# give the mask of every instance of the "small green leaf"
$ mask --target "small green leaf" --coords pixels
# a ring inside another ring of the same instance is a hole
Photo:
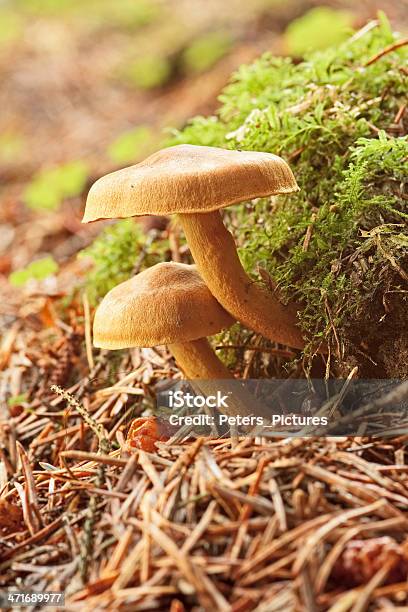
[[[14,42],[22,37],[23,33],[23,26],[21,18],[19,15],[12,11],[1,7],[0,12],[0,47],[8,45]]]
[[[45,210],[56,210],[59,206],[61,202],[61,196],[58,190],[55,190],[49,183],[45,174],[39,174],[26,188],[23,195],[23,199],[27,206],[32,209]]]
[[[74,197],[80,194],[84,189],[88,175],[88,166],[80,160],[69,162],[55,168],[40,170],[27,187],[23,195],[23,199],[27,206],[33,209],[44,210],[56,210],[65,198]]]
[[[168,58],[150,55],[141,58],[129,63],[123,70],[123,80],[129,84],[141,89],[149,90],[163,85],[168,81],[171,75],[172,67]]]
[[[106,1],[100,0],[94,0],[89,7],[94,14],[100,17],[101,22],[108,23],[114,26],[125,28],[129,28],[141,27],[151,23],[159,17],[161,11],[158,3],[151,0],[122,0],[118,2],[110,0]],[[84,4],[82,0],[81,4]]]
[[[28,397],[27,393],[23,393],[18,395],[10,397],[7,401],[8,406],[11,407],[19,405],[27,401],[27,397]]]
[[[285,44],[288,53],[296,56],[301,56],[308,52],[325,48],[339,43],[346,39],[351,30],[353,18],[352,14],[348,11],[342,10],[337,10],[324,6],[320,6],[312,9],[297,19],[291,22],[284,35]]]
[[[232,48],[232,40],[230,35],[224,32],[212,32],[194,41],[184,52],[182,57],[184,66],[187,72],[200,73],[210,69],[214,65]]]
[[[32,13],[36,15],[42,15],[49,16],[65,14],[70,9],[72,4],[73,4],[72,0],[20,0],[23,7],[27,12]]]
[[[401,233],[391,236],[392,243],[393,241],[397,246],[405,248],[408,248],[408,236]]]
[[[85,185],[88,175],[88,168],[84,162],[78,161],[72,161],[61,166],[55,170],[51,178],[52,181],[57,189],[59,190],[63,197],[75,197],[81,193]]]
[[[9,275],[8,279],[11,285],[15,286],[13,287],[18,287],[22,286],[30,279],[30,275],[26,269],[20,269],[22,270],[17,270],[13,272]]]
[[[18,0],[26,13],[39,16],[64,18],[66,20],[73,17],[81,19],[90,24],[96,23],[96,26],[109,24],[109,27],[130,28],[140,27],[148,24],[155,20],[160,14],[160,7],[154,0],[121,0],[117,2],[111,0]]]
[[[392,43],[393,41],[393,30],[389,20],[386,14],[381,10],[379,10],[377,14],[378,19],[379,21],[381,32],[383,36],[388,38],[389,42]]]
[[[28,270],[34,279],[41,280],[51,275],[56,273],[58,270],[58,265],[53,258],[51,256],[44,258],[40,259],[33,262],[28,266]]]
[[[52,257],[49,256],[33,262],[23,269],[15,271],[9,275],[9,283],[16,287],[22,286],[32,279],[37,280],[42,280],[56,273],[59,269],[58,265]]]
[[[0,134],[0,160],[4,162],[12,162],[18,159],[23,149],[24,141],[22,137],[19,133],[12,130],[8,130]],[[1,14],[0,17],[1,20]]]
[[[141,125],[137,127],[121,134],[109,145],[107,153],[113,162],[120,164],[134,161],[143,154],[152,142],[152,130],[147,126]]]

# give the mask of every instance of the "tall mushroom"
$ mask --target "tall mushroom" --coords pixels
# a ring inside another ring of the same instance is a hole
[[[235,321],[222,307],[210,292],[194,266],[172,262],[158,264],[121,283],[108,292],[96,310],[93,327],[94,346],[106,349],[118,349],[134,347],[149,347],[166,344],[187,378],[199,381],[198,386],[205,394],[214,393],[214,385],[211,381],[217,379],[217,389],[221,388],[223,379],[234,379],[233,375],[217,357],[206,338],[232,325]],[[253,414],[256,404],[255,399],[243,388],[240,392],[240,397],[231,400],[230,413],[244,415]]]
[[[296,324],[296,314],[294,308],[284,306],[273,293],[256,284],[246,273],[241,264],[233,237],[224,226],[219,210],[229,205],[254,198],[297,191],[298,187],[290,168],[284,160],[272,154],[263,152],[225,150],[220,148],[188,145],[180,145],[159,151],[140,163],[104,176],[93,185],[88,196],[83,222],[89,222],[105,218],[120,218],[141,215],[166,215],[178,213],[193,257],[203,279],[212,293],[224,308],[243,324],[272,340],[303,349],[305,342]]]

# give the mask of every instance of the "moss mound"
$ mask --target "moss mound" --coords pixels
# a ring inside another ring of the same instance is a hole
[[[262,283],[270,275],[287,298],[303,302],[300,323],[312,339],[327,338],[339,372],[348,372],[351,364],[358,363],[362,375],[407,377],[407,364],[403,356],[408,354],[408,217],[406,187],[408,147],[404,101],[407,88],[407,47],[401,45],[383,15],[378,22],[371,24],[340,46],[309,55],[300,63],[266,54],[254,63],[240,68],[220,97],[222,105],[216,117],[196,117],[180,132],[175,132],[170,144],[189,143],[275,152],[290,162],[301,188],[298,194],[276,200],[262,199],[231,208],[226,222],[235,234],[244,266]]]

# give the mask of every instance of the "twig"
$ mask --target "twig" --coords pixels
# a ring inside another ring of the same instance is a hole
[[[89,566],[90,561],[93,555],[94,545],[94,527],[96,519],[98,500],[98,494],[92,494],[90,499],[87,518],[84,523],[84,532],[80,547],[80,558],[79,567],[81,578],[83,583],[86,584],[88,580]],[[105,480],[105,465],[101,464],[98,469],[98,473],[95,479],[95,483],[97,487],[102,486]]]
[[[42,525],[41,517],[38,504],[38,499],[35,481],[33,475],[32,470],[28,456],[23,446],[17,441],[17,447],[22,465],[25,483],[23,499],[26,501],[23,505],[23,508],[30,530],[32,536],[41,529]]]
[[[88,297],[86,292],[84,292],[83,297],[84,316],[85,328],[85,334],[86,354],[90,371],[92,372],[95,366],[92,349],[92,341],[91,322],[90,307]]]
[[[377,234],[376,239],[377,246],[382,255],[389,261],[392,266],[399,274],[404,281],[408,283],[408,275],[402,267],[398,263],[392,255],[385,250],[381,242],[381,238]]]
[[[152,229],[148,233],[146,240],[135,262],[133,270],[131,275],[135,275],[140,272],[145,258],[148,253],[149,249],[152,245],[155,240],[159,237],[160,233],[158,230]]]
[[[63,457],[74,459],[81,461],[86,461],[100,463],[117,467],[125,467],[128,462],[126,459],[123,459],[106,455],[102,455],[97,453],[81,451],[73,450],[68,450],[60,452],[60,456]]]
[[[110,453],[111,447],[107,433],[103,425],[97,422],[83,405],[70,393],[56,385],[52,385],[51,390],[65,399],[69,406],[77,410],[80,415],[97,437],[99,442],[99,450],[103,453]]]
[[[302,252],[307,252],[312,236],[313,231],[316,221],[317,217],[317,213],[312,213],[309,225],[308,225],[304,240],[302,247]]]
[[[407,104],[405,103],[400,106],[394,119],[394,123],[397,124],[400,122],[404,115],[407,107]]]
[[[366,67],[371,65],[386,55],[408,44],[408,38],[404,38],[391,44],[370,58],[364,65]]]
[[[252,345],[219,345],[215,346],[215,350],[241,350],[258,352],[271,354],[275,356],[290,359],[295,357],[295,353],[289,350],[280,349],[274,348],[261,347]]]
[[[82,581],[85,585],[88,578],[90,558],[92,558],[94,545],[94,537],[93,532],[96,519],[98,500],[98,494],[92,494],[90,499],[87,516],[84,525],[84,533],[80,548],[80,555],[79,570]],[[107,433],[102,425],[96,422],[84,406],[80,404],[76,398],[71,394],[59,387],[54,385],[51,390],[63,397],[70,406],[76,409],[85,422],[86,422],[98,438],[98,452],[101,454],[110,452],[111,448]],[[98,466],[98,471],[95,480],[95,484],[97,488],[101,488],[105,481],[106,464],[102,463]]]

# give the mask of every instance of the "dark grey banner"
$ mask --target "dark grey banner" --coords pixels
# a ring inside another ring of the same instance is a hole
[[[168,381],[162,382],[156,387],[158,423],[163,434],[181,438],[192,434],[204,436],[254,435],[271,436],[378,436],[408,434],[408,381],[394,380],[340,380],[304,379],[268,380],[258,379],[254,380],[218,380]]]

